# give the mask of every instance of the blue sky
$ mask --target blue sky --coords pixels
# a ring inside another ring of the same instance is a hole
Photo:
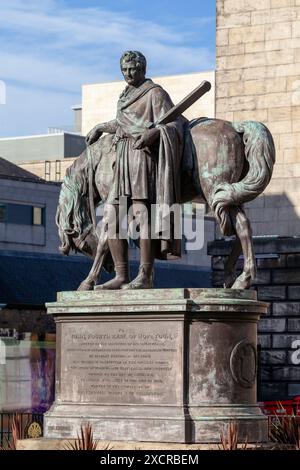
[[[122,52],[127,49],[141,50],[146,56],[148,63],[148,77],[209,70],[215,67],[215,0],[152,0],[148,2],[141,0],[0,0],[0,14],[1,18],[0,33],[0,80],[4,81],[6,86],[6,104],[0,104],[0,137],[44,133],[52,126],[71,125],[73,121],[71,106],[81,102],[81,84],[86,83],[95,83],[103,81],[120,80],[119,59]]]

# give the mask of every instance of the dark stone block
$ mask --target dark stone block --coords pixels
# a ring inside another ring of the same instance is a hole
[[[280,349],[286,348],[290,349],[292,347],[292,343],[297,340],[300,340],[300,333],[299,335],[293,334],[295,335],[289,334],[284,334],[286,335],[278,334],[274,334],[273,337],[273,347],[276,348],[282,348]]]
[[[273,304],[273,315],[284,316],[289,316],[300,315],[300,302],[283,302],[279,303],[275,302]]]
[[[282,400],[286,399],[287,393],[287,389],[286,384],[282,383],[279,383],[269,382],[267,383],[262,383],[259,392],[259,400],[263,401],[272,400]]]
[[[257,265],[258,269],[268,269],[272,268],[273,269],[286,267],[286,255],[282,254],[278,255],[274,258],[261,258],[257,259]]]
[[[298,332],[300,336],[300,319],[288,319],[288,326],[287,330],[290,332]]]
[[[271,351],[261,351],[260,356],[261,365],[262,364],[271,365],[282,364],[282,365],[286,364],[287,352],[284,350],[279,350],[275,351],[269,350]]]
[[[254,285],[265,284],[270,284],[271,282],[271,274],[270,270],[258,270],[257,275],[254,281],[253,282]]]
[[[270,348],[271,346],[271,335],[261,334],[258,333],[258,344],[259,344],[261,348]]]
[[[233,244],[233,240],[228,240],[222,239],[218,240],[215,240],[207,243],[207,253],[208,255],[217,256],[228,256],[230,253],[232,249]]]
[[[285,300],[286,298],[286,287],[284,286],[258,286],[257,291],[259,301],[260,300],[272,301],[277,300]]]
[[[296,253],[300,253],[300,237],[254,237],[254,247],[256,253],[273,253],[277,254]]]
[[[217,271],[220,270],[224,270],[224,264],[226,261],[228,257],[226,256],[216,256],[212,257],[212,269]],[[237,271],[241,271],[243,268],[244,262],[243,258],[239,258],[236,264],[236,269]]]
[[[300,285],[296,286],[289,286],[288,289],[288,298],[292,300],[300,300]]]
[[[278,333],[280,332],[284,332],[286,328],[286,322],[285,318],[266,318],[268,319],[262,318],[264,319],[261,319],[258,325],[258,331],[261,332],[274,332]]]
[[[289,254],[287,257],[287,266],[290,267],[300,267],[300,253],[298,254]]]
[[[260,379],[262,382],[266,381],[270,381],[270,380],[272,377],[272,368],[265,365],[260,368]]]
[[[283,270],[274,270],[272,273],[272,279],[274,284],[296,284],[300,283],[300,270],[298,269],[285,269]]]
[[[287,380],[295,380],[299,381],[300,379],[300,367],[290,365],[292,366],[286,367],[279,367],[281,368],[274,367],[273,370],[272,374],[273,376],[273,380],[279,381],[282,380],[286,381]]]
[[[258,237],[253,238],[254,246],[254,250],[256,254],[283,254],[300,253],[300,237],[278,237],[274,236],[266,237]],[[232,248],[233,240],[228,240],[223,239],[214,241],[208,243],[208,255],[228,255]]]

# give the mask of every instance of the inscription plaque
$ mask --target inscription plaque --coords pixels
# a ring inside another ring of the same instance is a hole
[[[153,322],[149,323],[133,322],[128,323],[120,322],[114,324],[103,322],[89,322],[91,323],[62,324],[62,335],[61,401],[106,404],[172,404],[180,403],[182,399],[182,390],[177,384],[181,383],[182,346],[180,338],[179,324],[173,323],[170,329],[170,323],[164,322]]]

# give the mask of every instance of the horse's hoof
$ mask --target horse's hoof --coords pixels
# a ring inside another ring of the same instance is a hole
[[[231,288],[234,289],[243,289],[241,290],[249,289],[251,286],[251,276],[247,274],[243,273],[236,279],[236,280],[234,283]]]
[[[236,277],[234,273],[227,273],[224,278],[224,282],[223,287],[226,288],[231,288],[233,285],[235,281]]]
[[[89,291],[94,289],[94,282],[83,281],[78,288],[77,291]]]
[[[128,285],[128,284],[130,281],[128,277],[125,278],[117,275],[113,279],[108,281],[103,284],[100,284],[95,287],[96,290],[116,290],[123,289],[124,286]]]

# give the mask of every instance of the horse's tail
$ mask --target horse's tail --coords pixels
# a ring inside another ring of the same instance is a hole
[[[88,161],[86,157],[86,152],[82,153],[67,170],[66,175],[62,184],[59,198],[59,202],[56,213],[56,222],[61,242],[59,249],[62,253],[67,255],[71,249],[76,251],[80,248],[81,244],[86,236],[92,228],[91,218],[89,213],[88,198]]]
[[[248,163],[248,170],[244,178],[240,181],[233,183],[226,183],[218,184],[213,193],[211,205],[213,209],[220,226],[221,232],[225,235],[233,235],[233,230],[228,210],[228,206],[239,206],[256,198],[267,186],[271,178],[275,161],[275,148],[272,136],[266,126],[259,122],[251,121],[246,121],[242,122],[236,122],[232,123],[233,128],[242,135],[245,148],[245,157]]]

